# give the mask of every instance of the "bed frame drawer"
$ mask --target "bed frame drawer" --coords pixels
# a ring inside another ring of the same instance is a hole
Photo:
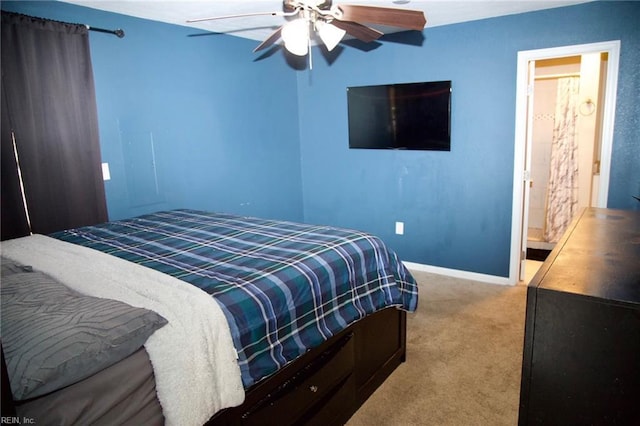
[[[263,425],[272,423],[275,419],[282,424],[304,423],[315,417],[314,413],[323,408],[328,404],[335,405],[335,410],[328,410],[337,414],[342,411],[339,406],[344,403],[345,407],[352,404],[355,397],[355,383],[352,377],[355,359],[355,348],[353,333],[349,333],[310,364],[301,370],[274,392],[243,414],[242,425]]]
[[[350,375],[325,397],[325,401],[319,404],[310,412],[296,422],[298,424],[303,424],[306,426],[343,426],[345,413],[350,413],[349,411],[355,402],[356,388],[356,382],[355,375]]]
[[[244,403],[237,407],[228,408],[219,412],[207,422],[207,426],[271,425],[276,424],[280,426],[301,425],[342,426],[351,416],[389,375],[404,361],[406,352],[406,312],[390,307],[356,322],[318,347],[312,349],[269,378],[260,382],[247,391]],[[313,385],[316,392],[309,391]]]

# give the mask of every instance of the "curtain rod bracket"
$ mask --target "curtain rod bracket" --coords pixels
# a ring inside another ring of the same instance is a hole
[[[124,30],[120,29],[111,30],[88,26],[90,25],[85,25],[88,30],[89,30],[106,33],[113,34],[122,39],[125,35]]]

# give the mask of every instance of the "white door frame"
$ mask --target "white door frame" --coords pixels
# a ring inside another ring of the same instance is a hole
[[[603,109],[600,180],[598,196],[596,202],[597,207],[606,207],[608,198],[609,182],[617,89],[619,62],[620,40],[604,42],[524,51],[518,52],[517,61],[515,138],[512,217],[511,243],[509,277],[509,283],[515,285],[518,281],[519,277],[521,254],[523,243],[524,206],[529,204],[523,183],[528,183],[529,177],[525,162],[525,152],[527,144],[527,109],[529,77],[529,63],[533,61],[560,57],[575,56],[589,53],[608,52],[606,87]]]

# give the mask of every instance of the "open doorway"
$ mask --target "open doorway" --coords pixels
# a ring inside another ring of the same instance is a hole
[[[575,215],[586,206],[606,207],[618,71],[619,41],[609,42],[518,52],[518,76],[516,108],[516,130],[514,172],[514,190],[510,279],[512,283],[525,282],[532,277],[530,268],[540,264],[526,260],[529,256],[539,261],[551,250]]]
[[[595,206],[599,189],[601,135],[599,131],[602,126],[602,99],[606,90],[606,66],[608,54],[603,52],[539,60],[535,61],[533,89],[533,110],[531,139],[526,143],[531,144],[530,179],[530,195],[528,213],[527,244],[527,259],[542,260],[555,245],[577,213],[586,207]]]

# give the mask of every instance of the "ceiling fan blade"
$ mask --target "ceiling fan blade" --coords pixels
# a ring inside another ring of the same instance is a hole
[[[379,31],[369,27],[363,25],[356,22],[346,21],[342,21],[337,19],[331,21],[332,25],[346,31],[346,33],[352,36],[361,41],[368,43],[376,40],[384,34]]]
[[[264,49],[271,46],[272,45],[281,37],[281,33],[283,26],[281,26],[276,30],[266,39],[259,45],[253,50],[254,53]]]
[[[348,21],[363,22],[388,26],[404,28],[415,30],[423,30],[426,24],[425,14],[421,11],[393,8],[359,5],[335,5],[334,8],[337,8],[336,18],[342,21]]]
[[[239,14],[218,16],[209,17],[192,19],[185,21],[188,23],[192,23],[205,21],[226,19],[237,18],[249,17],[256,16],[280,16],[284,17],[296,15],[299,11],[297,9],[290,12],[282,12],[278,11],[272,12],[259,12]]]

